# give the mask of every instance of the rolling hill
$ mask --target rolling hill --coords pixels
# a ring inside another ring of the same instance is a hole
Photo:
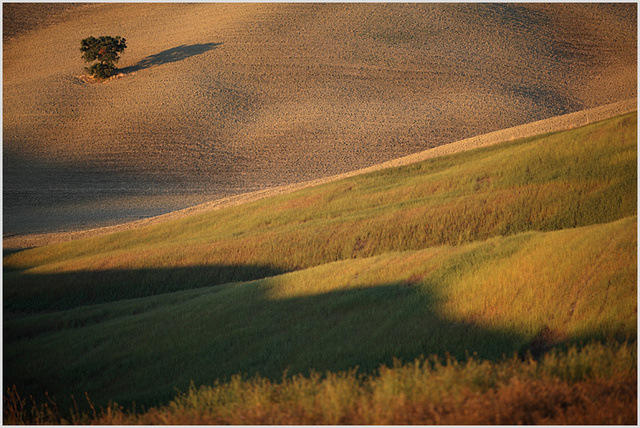
[[[108,4],[46,5],[4,4],[3,75],[3,235],[90,228],[153,216],[218,198],[348,172],[468,137],[631,98],[637,96],[637,7],[633,4]],[[78,49],[81,38],[105,34],[125,36],[129,46],[120,63],[122,76],[106,83],[87,84]]]
[[[295,375],[354,370],[373,377],[381,365],[393,365],[394,357],[404,364],[422,356],[452,356],[464,362],[472,357],[495,365],[497,374],[470,367],[436,389],[449,398],[463,385],[491,392],[508,385],[491,376],[522,370],[545,385],[539,394],[529,390],[527,397],[541,397],[560,379],[567,388],[581,388],[580,381],[609,382],[602,391],[612,405],[605,408],[627,410],[607,413],[604,422],[634,416],[636,399],[628,389],[637,377],[635,362],[626,349],[637,347],[637,112],[574,129],[511,141],[359,175],[294,192],[150,226],[17,252],[4,256],[4,382],[43,401],[46,390],[63,409],[87,391],[95,405],[106,406],[110,399],[126,406],[165,404],[184,417],[211,414],[212,402],[223,407],[219,416],[246,405],[252,415],[263,405],[214,398],[226,388],[240,388],[236,375],[262,376],[273,382]],[[524,367],[501,359],[528,353],[543,362]],[[196,386],[223,383],[222,389],[188,390],[192,380]],[[559,360],[548,352],[577,345]],[[190,393],[173,400],[177,389]],[[396,376],[382,369],[380,376]]]
[[[320,424],[636,424],[637,418],[637,6],[633,4],[166,4],[4,4],[3,18],[3,423]],[[121,35],[129,45],[119,64],[120,74],[103,83],[84,77],[78,42],[89,35]]]

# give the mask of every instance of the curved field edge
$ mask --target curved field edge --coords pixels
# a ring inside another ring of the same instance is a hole
[[[455,245],[533,230],[548,231],[608,222],[637,214],[637,116],[635,112],[572,130],[504,143],[357,176],[288,194],[149,227],[19,252],[4,257],[4,313],[72,308],[76,306],[260,278],[346,259],[367,257],[391,251],[415,250],[444,244]]]
[[[4,381],[22,393],[40,397],[45,390],[64,408],[71,405],[69,396],[82,397],[85,392],[100,406],[110,401],[153,405],[170,400],[178,389],[186,391],[190,383],[210,385],[241,373],[251,376],[258,374],[273,380],[288,374],[347,370],[357,367],[361,373],[372,373],[383,364],[392,365],[394,358],[406,362],[422,355],[450,355],[463,360],[469,355],[493,361],[516,353],[540,356],[555,346],[599,340],[634,341],[637,335],[637,217],[631,216],[615,222],[553,232],[529,232],[456,246],[442,246],[416,251],[392,252],[369,258],[340,261],[264,279],[77,308],[69,311],[4,320]]]
[[[64,242],[133,229],[178,219],[201,213],[239,205],[274,196],[293,192],[303,189],[382,169],[403,166],[439,156],[448,155],[459,152],[492,145],[521,138],[526,138],[546,133],[564,131],[624,114],[637,110],[637,97],[626,100],[594,108],[542,120],[461,140],[366,168],[325,178],[227,197],[155,217],[117,225],[81,231],[73,231],[57,233],[32,234],[3,237],[3,250],[12,251]]]
[[[134,412],[112,403],[105,407],[93,407],[76,411],[67,416],[60,412],[55,403],[36,404],[20,397],[15,388],[8,388],[4,398],[4,422],[10,424],[109,424],[122,425],[145,424],[185,425],[198,424],[308,424],[375,424],[390,425],[405,424],[442,425],[483,424],[628,424],[637,424],[637,344],[592,344],[581,347],[572,346],[566,351],[555,350],[546,354],[540,361],[512,359],[494,363],[473,358],[459,364],[455,359],[421,358],[403,365],[396,361],[391,367],[383,366],[374,374],[365,377],[354,371],[286,377],[278,382],[257,376],[247,379],[236,375],[228,382],[196,388],[194,384],[166,405]]]
[[[370,5],[220,4],[160,5],[92,4],[65,14],[65,19],[6,43],[3,92],[4,152],[6,203],[5,230],[15,233],[97,224],[136,215],[151,215],[223,195],[331,175],[377,163],[462,138],[637,96],[635,8],[632,4],[606,7],[583,5]],[[83,70],[76,46],[89,28],[93,34],[119,34],[131,42],[121,62],[125,76],[103,85],[84,85],[75,78]],[[336,41],[335,34],[350,34]]]

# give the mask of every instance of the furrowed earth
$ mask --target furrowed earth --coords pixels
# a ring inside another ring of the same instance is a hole
[[[637,5],[628,4],[193,4],[3,4],[3,247],[31,246],[15,239],[29,234],[90,229],[160,215],[217,199],[346,173],[478,135],[637,97]],[[80,40],[91,35],[125,36],[128,47],[118,64],[120,74],[105,83],[87,80],[79,50]]]

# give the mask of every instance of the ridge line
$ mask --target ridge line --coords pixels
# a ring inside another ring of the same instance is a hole
[[[247,203],[273,196],[291,193],[295,191],[331,182],[384,169],[403,166],[433,158],[497,144],[508,141],[576,128],[637,110],[637,96],[622,101],[536,121],[456,141],[419,152],[356,170],[327,177],[234,195],[217,199],[190,207],[156,216],[115,225],[76,231],[68,231],[48,233],[16,235],[3,237],[3,249],[18,250],[112,233],[166,222],[183,218],[192,215]]]

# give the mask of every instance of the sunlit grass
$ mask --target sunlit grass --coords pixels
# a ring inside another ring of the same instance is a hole
[[[76,272],[137,270],[145,273],[125,278],[97,275],[91,279],[90,286],[104,289],[83,302],[93,303],[159,293],[180,288],[184,289],[265,277],[271,272],[294,271],[334,261],[382,254],[389,251],[415,250],[443,244],[454,245],[532,230],[556,230],[612,221],[637,213],[636,113],[633,113],[578,129],[429,160],[418,164],[386,170],[248,204],[160,225],[84,240],[44,247],[9,255],[3,258],[5,274],[5,300],[11,302],[39,292],[39,286],[33,282],[34,275]],[[48,283],[47,290],[78,294],[89,285],[85,275],[68,275],[61,284]],[[209,266],[206,276],[188,281],[173,281],[170,274],[174,268]],[[138,286],[150,276],[152,284],[171,283],[171,287]],[[254,266],[247,271],[239,269],[231,275],[228,266]],[[84,301],[55,304],[60,308],[71,307]]]
[[[133,415],[110,407],[109,413],[76,415],[75,422],[142,423],[509,423],[617,423],[628,421],[634,377],[625,358],[624,375],[592,376],[618,366],[608,352],[629,354],[625,344],[637,339],[637,119],[634,113],[570,131],[516,141],[366,175],[160,225],[9,254],[3,257],[3,356],[5,385],[15,385],[12,416],[38,422],[67,416],[73,401],[87,392],[99,407],[113,400],[125,405],[171,405]],[[16,409],[16,390],[44,402],[47,391],[62,410],[30,416]],[[440,359],[449,354],[463,363],[432,371],[425,365],[408,363],[422,355]],[[426,390],[408,393],[421,385],[404,376],[405,370],[427,370]],[[530,354],[537,358],[546,354],[544,366],[508,358]],[[556,361],[550,349],[577,346]],[[229,388],[246,388],[254,398],[230,394]],[[529,405],[541,409],[538,419],[526,419]],[[176,397],[176,388],[186,391],[191,383],[206,386]],[[397,359],[406,365],[375,371]],[[532,376],[508,371],[515,366]],[[486,412],[487,403],[503,403]],[[227,399],[209,402],[211,394]]]
[[[541,352],[560,344],[595,339],[634,340],[637,334],[636,270],[637,220],[635,216],[611,223],[553,232],[531,232],[458,246],[443,246],[416,251],[388,253],[370,258],[340,261],[256,281],[205,288],[79,308],[62,312],[5,320],[5,380],[26,387],[33,393],[46,389],[57,396],[82,395],[85,390],[101,405],[109,399],[124,402],[153,403],[171,398],[174,386],[185,388],[192,380],[203,385],[244,372],[278,379],[286,369],[291,373],[306,373],[310,370],[345,370],[357,366],[366,373],[396,358],[406,361],[421,355],[452,355],[460,359],[473,353],[488,360],[525,352]]]
[[[451,316],[460,316],[464,319],[482,320],[482,325],[494,328],[505,327],[513,321],[513,314],[526,314],[522,318],[524,322],[520,329],[538,332],[542,324],[567,336],[587,335],[604,325],[613,330],[628,331],[635,319],[637,303],[631,296],[636,292],[637,272],[637,241],[635,237],[637,229],[636,216],[617,223],[615,228],[603,227],[590,228],[588,233],[578,229],[567,230],[560,234],[539,235],[525,243],[514,241],[500,242],[499,247],[507,255],[493,263],[485,264],[472,261],[474,268],[471,272],[462,271],[446,286],[447,292],[457,296],[444,306],[445,312]],[[564,302],[564,311],[544,310],[557,307],[558,302]],[[509,255],[509,248],[516,242],[520,244],[518,250]],[[608,298],[618,302],[613,306],[609,306]],[[617,229],[621,223],[625,225],[622,229]],[[464,296],[474,296],[465,300]]]

